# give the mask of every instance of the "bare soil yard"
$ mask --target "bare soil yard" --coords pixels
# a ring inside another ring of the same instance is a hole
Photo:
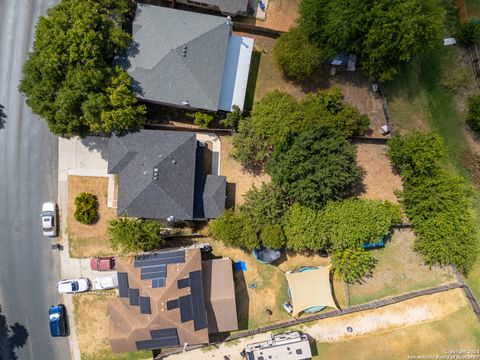
[[[395,230],[393,236],[386,244],[385,249],[371,250],[378,262],[373,272],[373,276],[364,280],[361,284],[349,285],[350,305],[354,305],[403,293],[453,282],[455,281],[454,275],[449,268],[429,267],[424,265],[421,257],[412,248],[415,235],[410,229]]]
[[[394,191],[402,191],[402,182],[400,176],[394,172],[386,153],[387,148],[386,145],[356,143],[357,153],[357,164],[361,169],[363,174],[362,179],[362,185],[358,192],[358,196],[369,199],[387,200],[398,204],[398,199]]]
[[[112,353],[108,339],[108,329],[109,325],[108,308],[108,301],[116,295],[114,290],[108,291],[92,292],[76,295],[73,298],[75,323],[78,340],[82,358],[86,360],[115,360],[152,359],[151,352],[139,352],[128,354],[117,355]]]
[[[68,176],[68,204],[67,229],[69,238],[70,254],[71,257],[82,258],[97,255],[109,255],[114,253],[110,246],[106,233],[107,229],[108,221],[116,217],[116,210],[107,207],[108,185],[108,177],[94,177]],[[74,218],[75,206],[74,202],[76,197],[82,192],[86,192],[96,195],[98,202],[98,220],[92,225],[81,224]]]
[[[243,196],[247,191],[251,189],[253,185],[260,187],[263,183],[267,183],[271,181],[270,176],[264,173],[257,175],[247,171],[243,168],[241,164],[230,156],[232,150],[231,137],[229,136],[220,136],[221,146],[221,153],[220,158],[221,168],[220,175],[226,176],[227,186],[227,207],[236,207],[240,205],[244,202]]]

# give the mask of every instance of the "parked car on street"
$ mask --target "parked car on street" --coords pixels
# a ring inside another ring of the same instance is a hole
[[[118,287],[118,281],[117,276],[118,275],[114,274],[113,275],[109,275],[95,278],[93,282],[93,289],[96,290],[103,290],[112,289]]]
[[[41,214],[43,234],[44,236],[53,237],[57,237],[57,206],[55,202],[45,202],[42,206],[42,210]]]
[[[50,328],[51,336],[55,337],[64,336],[68,335],[68,328],[67,315],[65,307],[62,303],[57,305],[52,305],[49,309],[49,324]]]
[[[95,257],[90,260],[90,264],[91,270],[102,271],[109,271],[115,268],[115,258],[112,256],[108,257]]]
[[[73,293],[71,294],[87,291],[91,289],[91,283],[89,279],[87,278],[81,278],[77,279],[73,279],[65,280],[60,281],[57,285],[58,292],[61,293]]]

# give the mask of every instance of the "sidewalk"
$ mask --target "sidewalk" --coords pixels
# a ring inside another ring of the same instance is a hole
[[[60,223],[60,230],[62,238],[63,249],[60,253],[60,259],[61,275],[62,279],[84,277],[86,277],[92,280],[96,277],[105,275],[114,274],[114,272],[98,272],[90,270],[90,259],[80,259],[70,258],[69,253],[69,248],[68,235],[66,231],[67,221],[68,179],[68,175],[91,176],[108,176],[107,171],[107,162],[99,151],[93,149],[93,146],[98,146],[101,150],[102,146],[102,138],[90,138],[87,140],[81,140],[77,138],[69,139],[59,138],[58,181],[58,204],[61,216]],[[69,338],[72,360],[81,360],[81,355],[76,334],[76,330],[74,324],[74,310],[72,298],[71,294],[63,294],[64,302],[69,316],[70,332]]]

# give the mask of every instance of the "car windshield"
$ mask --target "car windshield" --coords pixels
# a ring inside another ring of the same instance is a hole
[[[54,215],[55,214],[51,211],[44,211],[42,214],[42,216],[46,217],[50,217]]]
[[[78,291],[79,287],[79,285],[77,281],[73,281],[71,285],[72,285],[72,291]]]
[[[53,228],[49,227],[50,228],[44,228],[44,231],[49,232],[53,231]]]

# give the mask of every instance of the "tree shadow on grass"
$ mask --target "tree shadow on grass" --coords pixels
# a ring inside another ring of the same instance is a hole
[[[18,358],[15,352],[15,349],[23,347],[26,343],[29,334],[27,329],[22,325],[17,322],[13,325],[7,325],[6,317],[2,314],[0,306],[0,359],[5,360],[14,360],[18,359]]]

